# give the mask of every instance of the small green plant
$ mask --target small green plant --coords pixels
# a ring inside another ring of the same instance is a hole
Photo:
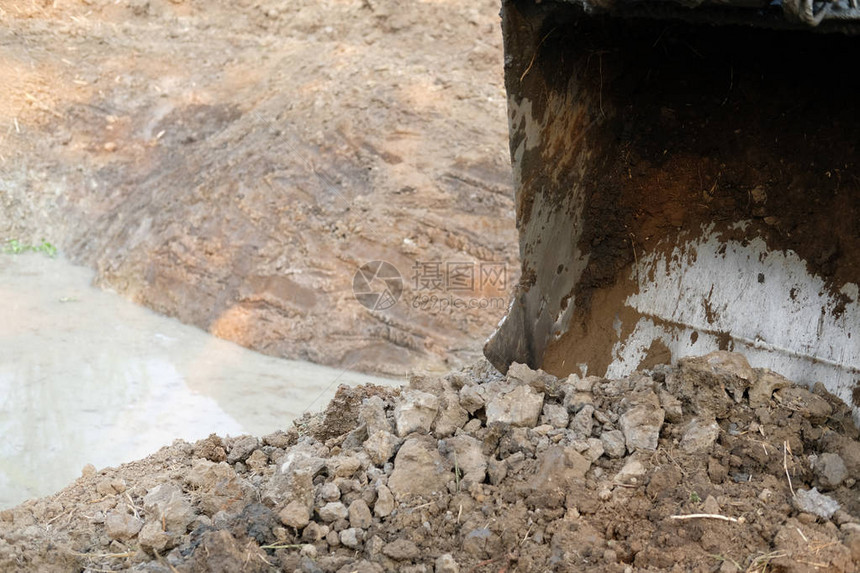
[[[690,493],[690,502],[694,503],[698,503],[701,502],[701,498],[697,492],[694,491]]]
[[[23,243],[17,239],[8,239],[3,246],[3,253],[16,255],[31,252],[37,252],[42,253],[52,258],[56,256],[58,251],[56,247],[45,239],[42,239],[41,244],[33,245]]]

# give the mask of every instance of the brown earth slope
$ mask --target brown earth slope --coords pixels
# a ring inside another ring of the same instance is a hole
[[[368,371],[400,375],[414,367],[437,369],[472,359],[505,310],[508,286],[517,274],[497,2],[358,0],[241,1],[91,0],[74,3],[59,1],[0,1],[0,239],[55,242],[72,260],[98,269],[98,282],[158,311],[265,353]],[[355,269],[372,259],[390,261],[403,276],[404,292],[394,308],[370,312],[354,300],[352,288]]]

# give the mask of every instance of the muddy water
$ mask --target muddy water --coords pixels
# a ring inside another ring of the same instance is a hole
[[[0,507],[9,507],[27,498],[53,493],[78,476],[87,462],[99,468],[143,457],[178,438],[194,440],[215,432],[221,435],[264,434],[289,425],[290,421],[307,410],[319,410],[333,396],[338,384],[378,383],[395,385],[396,381],[260,355],[133,304],[115,294],[90,287],[93,273],[59,258],[52,259],[39,254],[17,255],[0,255]]]

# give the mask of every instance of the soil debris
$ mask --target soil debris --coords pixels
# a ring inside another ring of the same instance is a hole
[[[483,361],[443,377],[413,376],[405,389],[341,387],[327,412],[305,416],[286,431],[263,437],[208,438],[193,445],[179,441],[141,461],[86,474],[60,493],[0,512],[0,571],[190,571],[410,572],[505,571],[855,571],[860,563],[860,493],[856,478],[860,443],[847,406],[817,385],[811,391],[783,379],[773,385],[773,372],[751,368],[742,355],[719,352],[617,379],[556,377],[519,365],[504,377]],[[326,421],[338,419],[337,432]]]

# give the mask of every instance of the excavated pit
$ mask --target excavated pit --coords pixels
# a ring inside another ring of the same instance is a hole
[[[514,360],[560,375],[573,373],[617,376],[680,356],[720,349],[743,351],[755,366],[771,368],[810,385],[820,381],[856,409],[860,408],[860,310],[857,285],[860,281],[860,199],[857,154],[860,131],[857,109],[858,78],[845,70],[860,54],[855,36],[659,20],[585,15],[578,4],[510,2],[503,9],[510,130],[523,275],[508,316],[484,349],[489,359],[502,371]]]

